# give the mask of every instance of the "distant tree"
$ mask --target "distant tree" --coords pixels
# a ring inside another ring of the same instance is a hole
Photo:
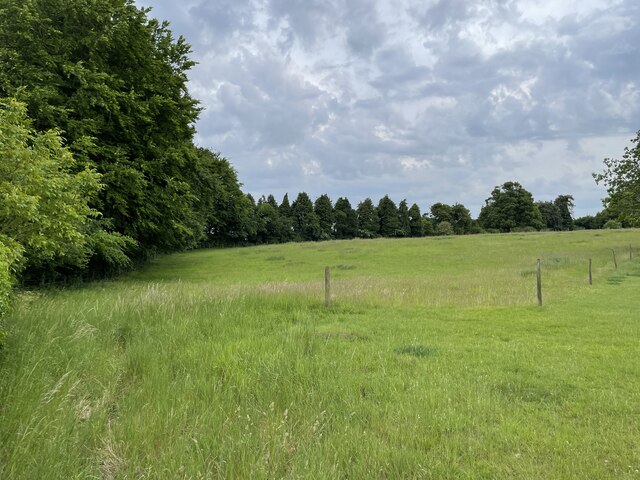
[[[281,203],[279,207],[279,211],[281,215],[281,216],[285,217],[292,218],[292,212],[288,196],[288,192],[287,194],[286,192]]]
[[[435,235],[434,223],[433,219],[428,216],[426,213],[422,215],[422,227],[423,235],[426,236],[431,236]]]
[[[23,257],[31,275],[50,280],[57,270],[62,268],[83,269],[95,253],[100,253],[105,262],[115,267],[129,266],[129,259],[126,253],[136,243],[116,233],[110,233],[99,225],[99,213],[88,204],[102,188],[100,175],[93,169],[79,168],[71,151],[63,145],[63,141],[58,132],[52,130],[42,133],[35,132],[27,116],[26,105],[13,99],[0,100],[0,241],[10,251],[4,259],[13,259],[12,273],[18,273],[17,259]]]
[[[471,233],[473,222],[470,212],[465,206],[456,202],[451,208],[449,221],[452,227],[455,234],[460,235]]]
[[[537,206],[541,214],[543,223],[544,223],[546,228],[550,230],[559,231],[563,229],[563,222],[562,215],[560,209],[554,202],[546,201],[542,201],[540,202],[536,202],[536,206]]]
[[[379,222],[379,218],[375,206],[370,198],[366,198],[365,200],[359,203],[357,208],[358,230],[358,236],[362,238],[373,238],[379,236],[379,231],[380,227]]]
[[[358,231],[358,219],[356,211],[352,207],[348,199],[342,197],[337,200],[334,208],[335,218],[335,238],[340,239],[347,239],[356,238]]]
[[[452,220],[452,208],[450,205],[442,203],[436,203],[431,206],[430,210],[434,225],[444,221],[451,222]]]
[[[593,229],[602,229],[607,222],[611,220],[615,220],[617,216],[613,214],[606,209],[605,209],[593,216],[588,215],[583,217],[580,217],[574,220],[574,225],[576,228]]]
[[[257,205],[258,228],[257,243],[263,244],[276,243],[282,242],[284,237],[282,219],[277,207],[274,207],[273,202],[272,202],[262,196]]]
[[[484,229],[495,229],[504,232],[530,227],[538,230],[544,227],[539,209],[535,204],[531,193],[524,189],[519,183],[510,181],[494,188],[490,197],[486,201],[480,212],[478,220],[481,225]]]
[[[306,241],[314,241],[320,239],[321,231],[318,218],[314,211],[312,202],[309,197],[305,192],[301,192],[291,206],[294,232],[297,240]]]
[[[257,210],[257,206],[254,198],[251,194],[247,193],[245,202],[247,206],[247,216],[245,220],[245,224],[246,242],[250,244],[254,244],[258,243],[258,234],[261,227],[260,221]]]
[[[410,220],[408,204],[405,198],[398,204],[398,218],[399,228],[397,236],[402,237],[407,237],[411,236],[411,227]]]
[[[324,194],[316,199],[314,206],[314,211],[318,219],[320,227],[320,240],[328,240],[333,238],[334,213],[332,203],[328,195]]]
[[[572,213],[574,205],[574,200],[573,196],[569,195],[559,195],[553,202],[556,207],[558,207],[560,213],[561,219],[561,229],[566,231],[569,230],[573,230],[573,226],[574,228]]]
[[[421,213],[418,205],[414,203],[408,211],[410,234],[411,237],[422,237],[424,234],[424,226]]]
[[[284,231],[283,241],[286,242],[293,240],[295,238],[293,214],[287,193],[286,192],[279,207],[279,211],[281,219],[283,226],[283,233]]]
[[[206,244],[223,245],[231,245],[245,243],[250,236],[255,233],[255,226],[250,224],[253,207],[250,201],[241,190],[236,172],[227,159],[205,148],[197,148],[197,154],[198,158],[191,182],[193,190],[198,199],[195,203],[197,207],[197,212],[202,216],[202,220],[197,223],[203,222],[206,235]]]
[[[442,221],[436,225],[435,232],[435,234],[440,236],[449,235],[454,235],[455,233],[453,228],[450,222],[446,221]]]
[[[269,194],[266,199],[266,202],[270,204],[274,209],[279,210],[279,206],[275,198],[272,194]]]
[[[398,218],[398,210],[394,202],[390,199],[388,195],[386,195],[380,200],[376,210],[378,214],[380,227],[379,230],[382,237],[396,237],[400,235],[400,224]]]
[[[605,172],[593,175],[597,183],[602,182],[607,188],[608,195],[604,200],[606,210],[619,222],[625,226],[636,227],[640,226],[640,129],[631,141],[632,145],[625,148],[621,159],[604,158]]]

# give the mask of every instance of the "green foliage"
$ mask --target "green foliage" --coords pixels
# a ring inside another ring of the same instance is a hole
[[[313,205],[309,197],[305,192],[301,192],[291,206],[292,217],[293,221],[293,229],[297,239],[301,241],[312,241],[320,239],[321,233],[320,224],[318,218],[313,209]]]
[[[607,229],[618,229],[622,228],[622,226],[621,222],[611,219],[613,220],[608,220],[603,226],[602,228]]]
[[[199,110],[186,89],[186,73],[193,64],[189,59],[190,48],[183,38],[174,39],[167,25],[147,18],[147,10],[137,8],[132,0],[96,0],[82,1],[54,0],[0,0],[0,95],[16,95],[25,100],[37,131],[57,129],[65,132],[66,141],[77,160],[76,170],[97,169],[105,186],[91,205],[102,213],[115,231],[139,241],[141,255],[158,250],[167,251],[194,245],[203,232],[193,209],[194,198],[188,180],[190,172],[198,167],[192,149],[193,125]]]
[[[544,227],[542,220],[542,216],[538,208],[535,204],[531,193],[526,190],[517,182],[507,182],[500,186],[494,188],[490,198],[486,200],[486,204],[482,208],[478,220],[481,225],[484,229],[496,229],[504,232],[508,232],[519,227],[532,227],[538,230]]]
[[[434,223],[432,219],[426,213],[422,215],[422,221],[421,219],[423,235],[426,236],[431,236],[435,234],[434,227]]]
[[[574,202],[573,196],[569,195],[560,195],[554,200],[554,204],[558,209],[560,214],[561,220],[561,229],[565,231],[573,230],[574,224],[572,213],[574,205],[573,200]]]
[[[317,198],[314,204],[314,212],[317,216],[320,228],[320,233],[319,240],[328,240],[333,238],[334,210],[330,199],[326,193]]]
[[[555,203],[547,201],[540,202],[536,202],[536,206],[537,206],[541,214],[543,223],[548,230],[558,231],[562,230],[562,215],[559,207]]]
[[[357,212],[358,228],[358,237],[365,238],[374,238],[380,235],[380,224],[377,211],[371,199],[367,198],[359,203],[356,212]]]
[[[356,238],[358,231],[358,219],[356,211],[352,208],[351,204],[347,198],[340,197],[336,202],[334,210],[335,216],[335,237],[338,239],[347,239]]]
[[[6,341],[7,333],[2,322],[3,318],[7,313],[9,309],[9,304],[11,296],[12,288],[16,281],[16,275],[21,269],[23,258],[23,249],[21,245],[5,235],[0,234],[0,350],[2,350]]]
[[[420,237],[424,235],[424,226],[421,213],[418,205],[414,203],[408,210],[410,237]]]
[[[446,221],[450,223],[452,222],[452,206],[439,202],[432,205],[430,209],[431,215],[436,225],[441,222]]]
[[[390,199],[388,195],[385,195],[379,202],[376,211],[378,215],[380,225],[379,230],[380,235],[384,237],[394,237],[401,236],[400,222],[398,216],[398,210],[394,202]]]
[[[605,207],[616,220],[625,226],[636,227],[640,226],[640,129],[631,141],[631,147],[625,147],[621,160],[608,158],[604,159],[605,172],[593,175],[597,183],[602,182],[607,188],[608,197],[604,199]]]
[[[189,180],[194,195],[193,206],[197,219],[193,223],[204,225],[205,243],[211,245],[228,245],[244,243],[249,236],[255,236],[257,226],[251,223],[253,209],[250,201],[241,190],[236,172],[227,159],[205,148],[196,148],[197,158]],[[194,236],[194,241],[200,238]]]
[[[406,199],[403,199],[398,206],[398,218],[399,228],[397,236],[402,237],[407,237],[411,236],[411,225],[408,205]]]
[[[446,221],[441,221],[436,225],[435,230],[435,235],[442,236],[450,235],[454,235],[455,233],[454,229],[450,222]]]
[[[470,212],[464,205],[457,203],[451,207],[450,216],[450,222],[455,234],[460,235],[467,234],[471,233],[473,220],[472,220]]]
[[[101,190],[100,175],[86,167],[79,170],[69,149],[62,146],[62,139],[53,129],[41,134],[33,131],[26,116],[25,104],[10,99],[0,102],[0,198],[0,233],[16,242],[23,248],[27,265],[31,271],[53,271],[60,267],[84,268],[93,255],[104,255],[108,264],[124,265],[129,261],[124,251],[133,245],[131,240],[102,229],[98,218],[100,214],[87,203]]]

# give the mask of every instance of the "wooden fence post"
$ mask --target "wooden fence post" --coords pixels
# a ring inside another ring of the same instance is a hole
[[[537,258],[537,296],[538,306],[542,306],[542,293],[541,272],[541,260]]]
[[[592,285],[592,260],[593,259],[589,258],[589,285]]]
[[[618,267],[616,257],[615,250],[613,249],[611,249],[613,254],[613,258],[615,269],[617,270]]]
[[[325,304],[326,308],[331,306],[331,299],[330,278],[330,267],[326,266],[328,267],[325,267]]]

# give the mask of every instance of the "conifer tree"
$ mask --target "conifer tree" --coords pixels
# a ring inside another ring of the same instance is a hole
[[[314,206],[314,211],[318,219],[320,227],[320,240],[328,240],[333,238],[334,210],[330,198],[325,193],[316,199]]]
[[[379,218],[375,206],[370,198],[367,198],[358,204],[357,211],[358,237],[365,238],[374,238],[379,236]]]
[[[334,208],[335,216],[335,237],[338,239],[347,239],[356,238],[358,231],[358,219],[356,211],[352,207],[348,199],[342,197],[337,200]]]
[[[394,202],[390,199],[388,195],[385,195],[379,202],[377,209],[379,220],[379,231],[381,236],[386,237],[394,237],[399,236],[400,230],[400,226],[398,218],[398,210]]]

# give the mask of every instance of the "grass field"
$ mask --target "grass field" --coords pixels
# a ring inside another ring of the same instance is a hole
[[[640,230],[626,230],[312,243],[192,252],[160,258],[145,269],[114,281],[96,283],[69,290],[22,292],[8,321],[12,337],[0,360],[0,479],[92,478],[360,478],[615,479],[640,477],[640,259],[629,260],[629,244],[640,256]],[[333,307],[324,308],[324,266],[332,266]],[[542,259],[544,307],[536,307],[536,258]],[[588,258],[593,258],[593,286],[588,285]],[[611,248],[617,252],[618,270],[614,269]]]

